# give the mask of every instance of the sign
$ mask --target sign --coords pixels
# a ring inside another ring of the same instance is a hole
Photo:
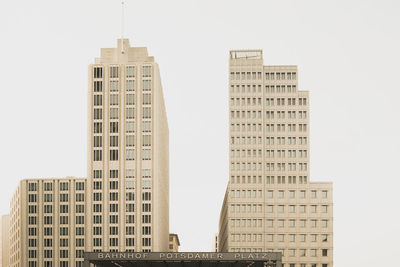
[[[114,261],[119,260],[124,261],[197,261],[195,260],[202,261],[266,261],[268,260],[281,261],[281,252],[269,252],[247,253],[226,253],[204,252],[151,252],[147,253],[143,252],[86,252],[84,255],[85,260],[94,261]]]

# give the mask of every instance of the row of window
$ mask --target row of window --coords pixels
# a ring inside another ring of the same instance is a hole
[[[265,163],[264,171],[307,171],[308,169],[308,164],[306,163],[273,163],[267,162],[269,163]],[[263,169],[263,164],[260,162],[231,162],[231,166],[230,170],[233,171],[262,171]]]
[[[53,247],[53,238],[44,238],[43,241],[43,245],[45,248],[49,247]],[[58,243],[60,247],[68,247],[70,244],[69,239],[67,238],[61,238]],[[75,241],[75,247],[84,247],[84,238],[76,238]],[[29,238],[28,241],[28,246],[31,247],[37,247],[38,240],[36,239]]]
[[[119,246],[119,238],[115,237],[109,239],[109,246],[114,247]],[[151,238],[149,237],[144,237],[140,240],[142,241],[142,246],[147,247],[151,246]],[[135,246],[135,240],[132,236],[132,238],[125,238],[125,245],[129,247]],[[93,238],[93,245],[96,247],[101,247],[102,245],[102,238]],[[111,249],[110,252],[112,251]],[[145,250],[148,251],[150,250]]]
[[[143,169],[141,170],[142,178],[151,178],[152,176],[152,170],[150,169]],[[125,177],[128,178],[135,178],[135,170],[133,169],[125,169]],[[115,169],[111,169],[113,170],[109,170],[109,178],[119,178],[119,170]],[[97,179],[101,178],[99,179],[103,178],[103,171],[101,170],[93,170],[93,178]]]
[[[268,149],[266,150],[265,151],[265,157],[270,158],[274,158],[276,154],[276,158],[307,158],[308,152],[307,154],[307,150],[276,150],[275,154],[275,150],[272,150]],[[252,157],[262,157],[262,150],[260,149],[249,149],[245,150],[243,149],[241,150],[231,150],[231,158]]]
[[[262,176],[258,176],[258,180],[256,176],[247,176],[247,180],[245,176],[231,176],[231,178],[230,182],[233,184],[262,184],[263,182]],[[298,176],[300,177],[292,176],[288,176],[287,179],[288,184],[296,184],[298,180],[299,184],[306,184],[307,182],[307,176]],[[266,176],[265,179],[265,183],[268,184],[274,184],[275,182],[275,176]],[[277,183],[280,184],[285,184],[286,182],[286,177],[284,176],[277,176]]]
[[[109,69],[109,77],[112,78],[119,78],[120,74],[120,67],[118,66],[110,66]],[[93,68],[93,78],[97,79],[99,78],[103,78],[104,70],[103,72],[103,67],[102,67],[97,66]],[[136,75],[136,67],[134,66],[126,66],[125,70],[126,72],[126,77],[129,78],[134,78]],[[145,77],[151,77],[152,75],[152,67],[150,66],[142,66],[142,76]]]
[[[59,191],[68,191],[69,189],[70,182],[59,182]],[[38,183],[36,182],[29,182],[28,185],[28,191],[38,191]],[[51,182],[45,182],[43,185],[43,190],[46,191],[52,191],[53,189],[53,183]],[[75,190],[84,190],[85,188],[85,182],[75,182]]]
[[[299,242],[306,242],[306,234],[301,234],[296,235],[294,234],[275,234],[277,235],[270,234],[266,234],[265,238],[267,242],[292,242],[290,243]],[[263,242],[263,234],[236,233],[231,235],[231,242]],[[321,234],[322,238],[321,242],[327,242],[329,236],[325,234],[326,235],[322,235]],[[317,235],[309,235],[311,242],[316,242]],[[322,249],[322,256],[327,256],[327,249]],[[300,249],[299,251],[304,252],[298,256],[305,256],[306,249]],[[310,253],[310,256],[317,256],[313,254],[315,253]]]
[[[129,161],[131,160],[135,160],[135,153],[136,153],[134,149],[126,149],[125,152],[125,160]],[[102,161],[103,159],[103,152],[104,151],[95,149],[94,151],[93,149],[93,161]],[[110,149],[109,151],[110,155],[109,160],[112,161],[118,161],[119,159],[119,150],[115,149]],[[142,149],[142,160],[151,160],[152,158],[152,150],[150,149]]]
[[[100,94],[101,95],[103,91],[103,81],[98,81],[98,80],[93,82],[93,92],[96,94]],[[142,91],[145,92],[150,92],[152,89],[152,82],[153,81],[145,79],[147,80],[142,80]],[[135,86],[136,82],[135,80],[126,80],[126,92],[135,92],[136,90]],[[117,80],[111,80],[109,83],[109,88],[110,92],[118,92],[119,90],[119,81]]]
[[[111,94],[109,97],[109,105],[112,106],[118,106],[119,104],[120,96],[117,94]],[[103,104],[103,96],[100,94],[95,94],[93,97],[93,104],[95,107],[98,106],[102,106]],[[125,99],[125,104],[128,106],[135,105],[135,94],[126,94]],[[152,95],[148,93],[144,93],[142,99],[142,104],[145,105],[151,105],[152,101]]]
[[[129,120],[131,121],[126,121],[125,130],[126,133],[131,133],[135,132],[135,121]],[[142,122],[142,132],[151,132],[152,130],[152,122],[147,120],[143,121]],[[119,133],[119,124],[120,123],[112,121],[114,122],[110,122],[110,126],[109,129],[110,133]],[[97,133],[102,133],[102,126],[103,126],[102,122],[95,122],[94,124],[94,128],[93,132],[96,134]]]
[[[125,138],[125,146],[128,147],[134,147],[135,145],[135,139],[136,139],[135,135],[126,135]],[[109,146],[112,147],[119,147],[119,141],[118,143],[119,138],[117,135],[113,135],[109,137]],[[94,136],[93,139],[93,147],[102,147],[103,145],[103,137],[101,136]],[[142,146],[151,146],[151,139],[152,141],[151,135],[142,135]]]
[[[239,111],[241,110],[232,110],[231,113],[230,118],[233,119],[262,119],[262,111],[258,111],[254,110],[250,111],[251,110],[244,111],[246,110]],[[277,117],[275,118],[275,111],[266,111],[264,119],[281,119],[285,119],[285,111],[277,111]]]
[[[61,216],[60,215],[58,224],[62,225],[63,224],[70,224],[69,217],[67,216]],[[48,225],[54,224],[53,223],[53,216],[44,216],[43,219],[43,224]],[[28,219],[28,225],[36,225],[37,223],[37,217],[31,216],[29,216]],[[75,224],[84,224],[84,216],[75,216]]]
[[[42,230],[42,234],[45,236],[52,236],[53,234],[53,227],[44,227]],[[60,227],[59,230],[59,235],[62,236],[69,236],[70,232],[69,234],[70,227]],[[37,236],[38,234],[38,229],[34,227],[28,227],[28,236]],[[75,235],[78,236],[83,236],[84,234],[84,227],[76,227],[75,230]],[[72,228],[71,231],[72,233]]]
[[[231,80],[254,80],[258,79],[258,80],[262,79],[262,72],[231,72],[230,74]],[[265,79],[268,80],[279,80],[295,80],[296,78],[296,72],[266,72],[265,75]]]
[[[275,145],[273,144],[282,145],[297,145],[295,144],[302,145],[306,145],[307,143],[307,137],[266,137],[265,140],[265,144],[268,145]],[[262,144],[262,137],[260,136],[231,136],[231,144],[241,145],[245,145],[245,144],[249,145],[251,144],[255,145],[258,144]],[[297,138],[297,143],[296,141]]]
[[[230,105],[233,106],[261,106],[262,104],[262,98],[231,98],[230,101]],[[266,98],[265,101],[265,106],[274,106],[275,104],[278,106],[284,106],[286,102],[288,106],[292,106],[296,105],[296,98]],[[299,105],[306,105],[306,98],[299,98],[298,101]]]
[[[254,85],[231,85],[231,94],[252,94],[259,93],[261,96],[262,90],[262,85],[256,85],[252,84]],[[265,88],[264,92],[267,94],[273,94],[278,93],[276,94],[292,93],[296,93],[296,85],[266,85]]]
[[[119,195],[118,191],[112,191],[110,192],[109,193],[109,201],[118,201],[119,197]],[[93,194],[93,201],[101,201],[103,200],[102,195],[103,197],[103,193],[100,191],[101,192],[96,192],[96,190]],[[128,201],[134,201],[135,199],[135,192],[126,192],[125,197],[126,197],[125,200]],[[142,201],[151,200],[151,192],[143,192],[142,195]],[[100,205],[99,207],[100,208],[95,208],[98,206],[94,206],[96,212],[97,209],[99,213],[100,211],[101,213],[101,204],[96,204],[94,205]],[[149,189],[147,188],[146,188],[144,189]]]

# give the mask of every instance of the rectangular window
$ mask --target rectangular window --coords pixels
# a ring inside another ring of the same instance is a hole
[[[118,66],[111,66],[110,69],[110,78],[117,78],[119,77],[118,68],[119,70]]]
[[[126,108],[126,119],[134,119],[135,117],[135,108]]]
[[[126,69],[126,77],[129,78],[134,78],[135,76],[135,66],[127,66]]]
[[[126,132],[129,133],[135,132],[135,122],[131,121],[127,121],[126,124]]]
[[[151,91],[151,80],[143,80],[143,91]]]
[[[151,66],[143,66],[143,77],[151,77],[152,75],[152,70]]]
[[[117,81],[110,81],[110,92],[118,92],[119,90],[119,82]]]
[[[93,77],[96,78],[101,78],[103,77],[102,73],[103,75],[103,71],[102,67],[94,67],[93,72]]]
[[[126,105],[135,105],[135,95],[133,94],[127,94],[126,97]]]

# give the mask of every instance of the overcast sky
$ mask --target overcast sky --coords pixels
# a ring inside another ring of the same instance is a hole
[[[211,251],[213,235],[217,230],[220,209],[228,178],[228,50],[233,49],[264,49],[264,65],[299,65],[299,90],[310,90],[311,131],[311,181],[334,181],[334,211],[335,265],[340,267],[361,266],[394,266],[400,252],[400,124],[399,91],[400,51],[400,0],[292,0],[242,0],[127,0],[126,35],[134,46],[145,46],[160,65],[170,131],[170,229],[181,237],[181,251]],[[86,176],[87,68],[99,55],[101,47],[115,47],[121,32],[120,5],[118,0],[71,0],[65,1],[45,0],[0,2],[0,100],[0,163],[1,170],[0,213],[8,213],[10,199],[20,179],[45,177]]]

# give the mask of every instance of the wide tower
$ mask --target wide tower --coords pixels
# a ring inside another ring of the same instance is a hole
[[[230,126],[229,147],[230,177],[221,213],[218,242],[218,249],[223,252],[250,252],[275,251],[283,253],[283,262],[285,267],[331,267],[333,256],[333,226],[332,183],[310,182],[309,175],[309,103],[308,91],[298,91],[298,73],[297,66],[264,66],[262,50],[238,50],[230,52],[229,107],[229,122]]]

